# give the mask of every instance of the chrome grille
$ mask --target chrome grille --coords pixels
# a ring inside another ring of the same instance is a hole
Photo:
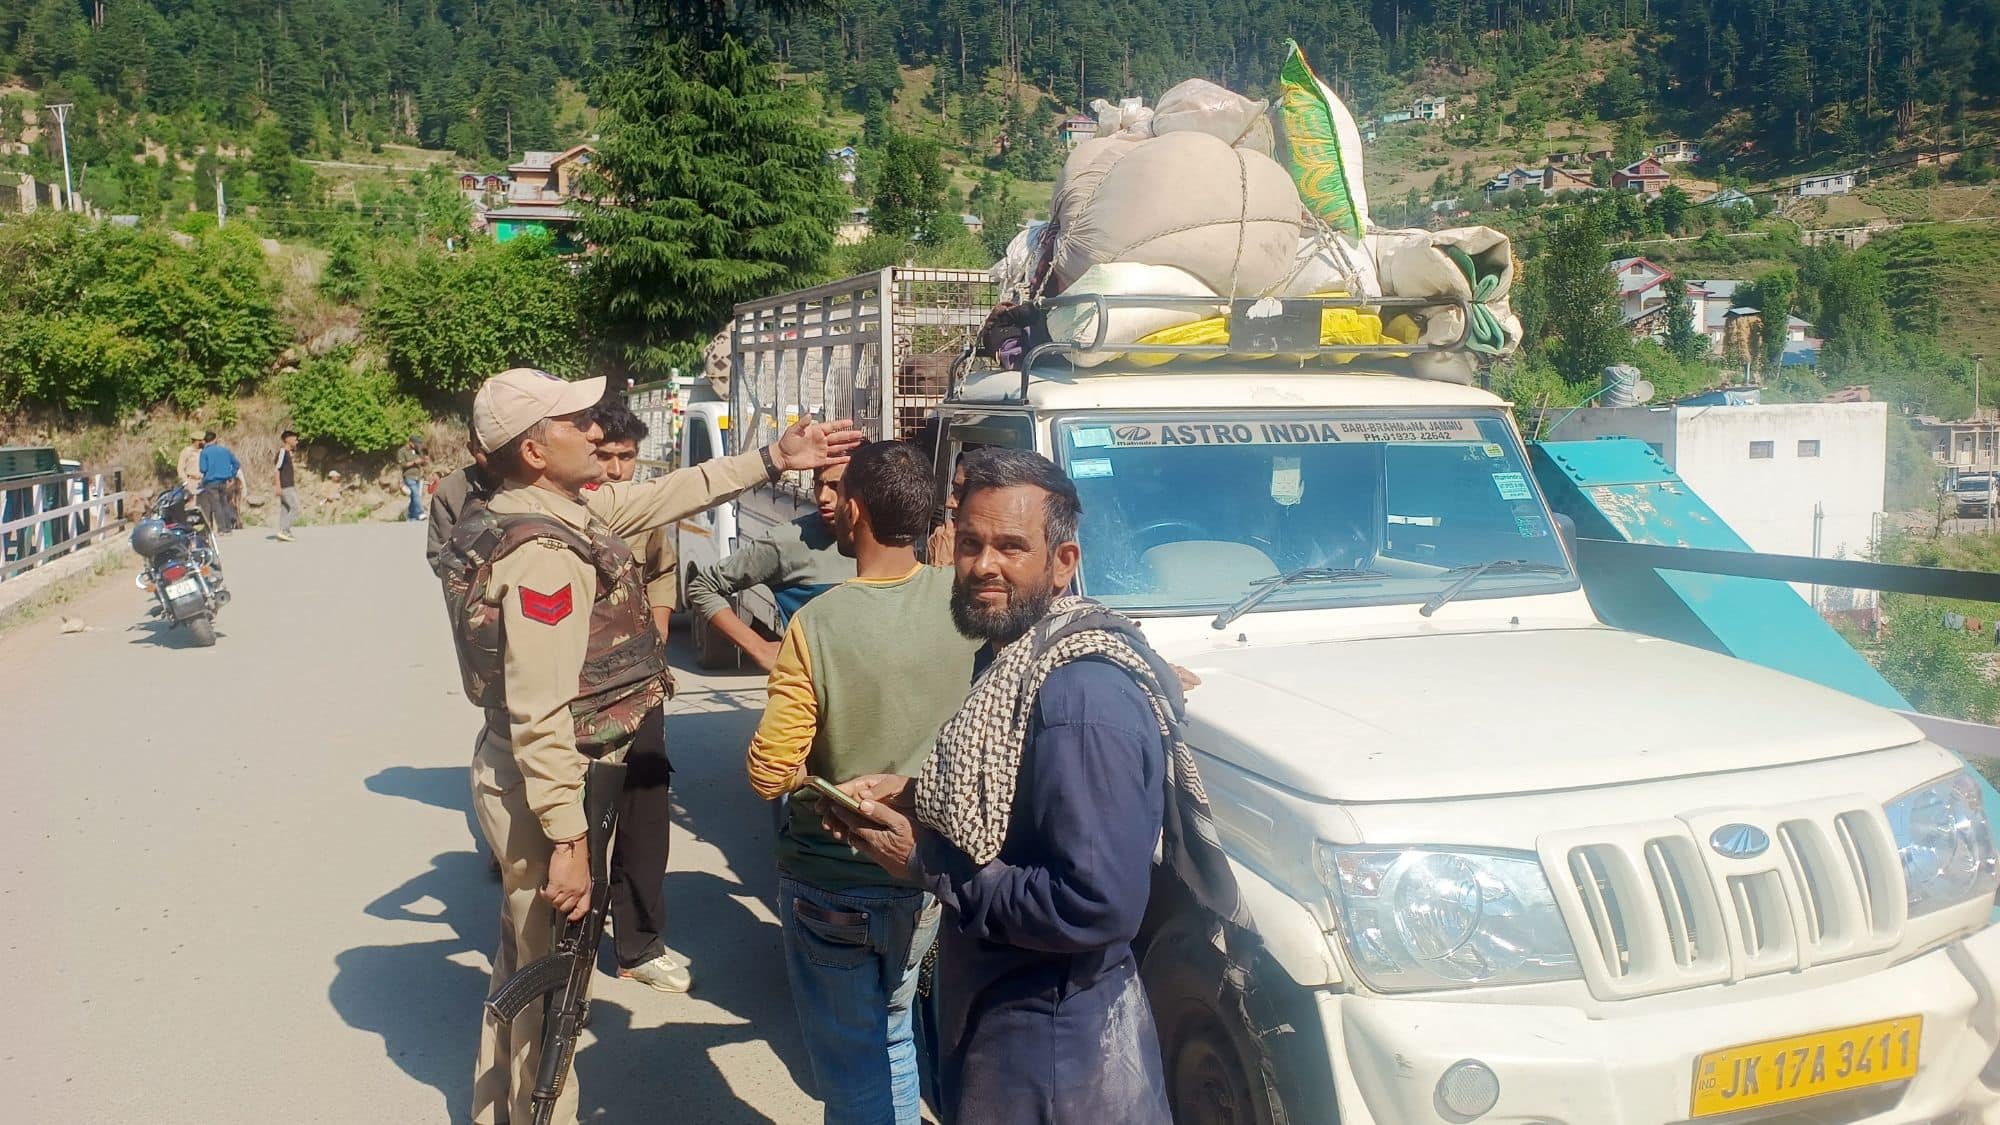
[[[1899,938],[1905,918],[1897,855],[1880,809],[1855,800],[1771,809],[1709,811],[1667,820],[1551,834],[1537,844],[1593,994],[1609,999],[1626,998],[1810,967],[1889,948]],[[1725,856],[1707,844],[1716,830],[1750,826],[1767,835],[1770,846],[1755,856]]]

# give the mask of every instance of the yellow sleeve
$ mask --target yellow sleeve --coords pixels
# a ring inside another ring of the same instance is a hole
[[[588,644],[596,577],[592,568],[564,544],[540,538],[520,547],[493,564],[492,583],[503,610],[503,681],[513,755],[525,781],[525,799],[550,840],[569,840],[584,834],[587,826],[581,803],[587,760],[577,748],[570,704],[576,697]]]
[[[769,479],[760,451],[753,450],[747,453],[715,459],[692,468],[678,470],[645,482],[620,482],[608,484],[582,494],[585,505],[615,534],[626,537],[670,523],[705,510]]]
[[[808,758],[817,731],[817,699],[812,681],[810,658],[796,617],[787,630],[767,684],[768,702],[748,753],[748,768],[752,789],[762,798],[775,799],[790,791],[795,773]]]

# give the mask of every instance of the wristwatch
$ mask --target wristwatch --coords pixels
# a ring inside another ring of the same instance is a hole
[[[759,448],[760,454],[769,480],[774,482],[780,478],[782,471],[777,464],[769,445]]]

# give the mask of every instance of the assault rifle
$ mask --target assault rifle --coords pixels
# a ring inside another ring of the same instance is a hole
[[[623,788],[626,766],[595,761],[588,765],[584,790],[584,807],[588,823],[588,859],[591,882],[589,911],[581,921],[571,922],[558,914],[555,921],[557,936],[551,953],[515,971],[485,1003],[489,1011],[504,1023],[509,1023],[533,1001],[544,1000],[540,1064],[532,1097],[534,1125],[548,1125],[565,1082],[587,1011],[591,981],[609,904],[609,857],[617,819],[617,801]]]

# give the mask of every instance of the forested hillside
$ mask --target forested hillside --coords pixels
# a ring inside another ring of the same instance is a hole
[[[247,131],[267,119],[280,127],[296,151],[336,152],[350,142],[403,141],[495,158],[557,142],[557,82],[582,77],[615,54],[627,31],[613,0],[15,0],[0,7],[0,76],[11,72],[29,87],[79,102],[85,143],[110,115],[159,115],[187,130]]]

